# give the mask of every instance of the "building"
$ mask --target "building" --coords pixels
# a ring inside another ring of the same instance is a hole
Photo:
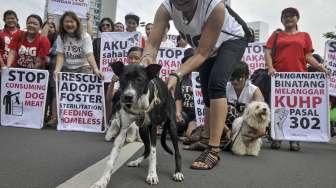
[[[257,21],[253,22],[248,22],[247,25],[254,30],[255,37],[255,41],[258,42],[266,42],[269,36],[269,27],[267,23],[260,21]]]
[[[90,1],[90,5],[89,12],[92,17],[93,21],[92,26],[94,27],[92,28],[94,37],[98,35],[99,28],[98,30],[98,28],[100,20],[104,17],[109,17],[113,20],[115,20],[116,14],[117,0],[88,0]],[[48,11],[47,13],[48,7],[48,1],[50,0],[46,0],[45,11],[44,15],[45,19],[47,19]],[[58,21],[60,17],[60,15],[54,15],[54,20],[55,18],[56,25],[58,25]],[[87,28],[87,22],[86,20],[82,20],[83,28]]]

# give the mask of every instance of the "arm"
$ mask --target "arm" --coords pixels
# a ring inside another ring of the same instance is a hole
[[[169,22],[170,18],[170,16],[164,5],[161,5],[157,11],[155,17],[153,27],[150,34],[149,38],[146,43],[141,62],[141,64],[152,64],[156,62],[156,58],[157,52],[160,46],[165,29],[167,26]]]
[[[0,66],[1,68],[5,67],[4,61],[2,56],[0,52]]]
[[[56,63],[54,71],[54,77],[55,81],[57,79],[57,75],[61,70],[62,66],[63,68],[64,60],[64,53],[62,53],[58,52],[57,55],[56,59]]]
[[[36,60],[35,64],[33,65],[32,69],[43,69],[46,67],[44,66],[46,63],[46,58],[44,57],[37,57]]]
[[[185,75],[191,72],[197,68],[204,63],[204,61],[208,58],[214,47],[216,43],[221,32],[222,26],[224,22],[224,17],[225,9],[224,4],[220,3],[215,8],[209,17],[203,28],[202,34],[200,39],[199,46],[196,50],[195,55],[190,58],[183,64],[181,66],[179,70],[177,70],[178,75],[181,76]]]
[[[15,64],[16,55],[17,55],[16,51],[15,51],[11,49],[9,52],[7,59],[7,66],[10,67],[13,65],[11,64]]]
[[[268,74],[270,75],[274,73],[275,72],[276,72],[273,66],[273,62],[271,54],[271,50],[266,48],[265,51],[265,59],[266,67],[268,70]]]
[[[93,69],[93,73],[97,75],[99,78],[103,78],[103,75],[98,68],[96,63],[95,58],[93,54],[94,53],[90,53],[86,55],[88,62],[92,68]]]
[[[176,111],[176,121],[179,122],[183,121],[182,114],[182,101],[183,100],[179,99],[175,101]]]
[[[252,101],[262,101],[263,103],[264,99],[264,98],[259,88],[257,88],[253,94]]]
[[[93,32],[93,28],[92,17],[89,12],[88,14],[87,12],[87,33],[92,37],[94,33]]]
[[[306,60],[312,67],[317,69],[322,72],[328,72],[326,68],[323,64],[321,64],[318,62],[317,61],[312,55],[312,53],[309,53],[305,55],[305,58]]]

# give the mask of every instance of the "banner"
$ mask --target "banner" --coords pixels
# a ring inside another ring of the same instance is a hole
[[[330,138],[328,104],[329,97],[327,87],[326,75],[323,73],[307,73],[275,73],[272,77],[271,102],[272,121],[271,122],[271,134],[273,139],[278,140],[302,141],[323,142],[328,142]]]
[[[182,48],[160,48],[158,51],[157,58],[156,60],[158,64],[162,65],[162,68],[161,68],[159,77],[164,81],[167,81],[170,73],[174,72],[175,71],[180,67],[182,58],[184,57],[184,49]]]
[[[176,47],[177,45],[177,39],[178,35],[176,35],[168,34],[167,37],[168,40],[172,41],[175,45]]]
[[[104,104],[102,81],[97,76],[92,74],[70,73],[63,73],[59,73],[57,91],[58,120],[57,130],[79,131],[90,132],[104,132],[103,121],[103,102]]]
[[[248,64],[250,72],[250,75],[252,75],[254,71],[262,68],[263,69],[265,68],[265,64],[264,49],[264,43],[249,43],[242,58],[242,61],[246,62]]]
[[[336,40],[330,40],[326,42],[325,53],[325,61],[328,67],[331,71],[331,73],[329,81],[329,94],[333,96],[336,96]]]
[[[199,74],[198,72],[192,72],[192,83],[194,99],[195,110],[197,126],[201,126],[204,125],[205,107],[204,108],[203,95],[201,90],[201,86]]]
[[[46,102],[47,91],[48,85],[49,75],[48,71],[44,70],[24,69],[11,68],[2,70],[1,91],[1,125],[5,126],[9,126],[29,128],[39,129],[43,128],[45,106]]]
[[[127,64],[127,54],[130,48],[135,46],[139,47],[141,43],[141,33],[139,32],[103,32],[101,35],[101,41],[100,64],[100,70],[103,72],[104,76],[104,82],[110,82],[113,75],[113,72],[111,66],[110,68],[110,64],[115,62],[117,61],[121,61]]]
[[[87,17],[87,13],[89,12],[90,4],[90,0],[48,0],[48,12],[49,14],[64,15],[62,14],[66,11],[72,11],[76,13],[78,17],[86,19]]]

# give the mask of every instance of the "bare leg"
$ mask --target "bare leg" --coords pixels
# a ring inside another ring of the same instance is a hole
[[[214,146],[219,146],[222,133],[225,128],[225,132],[228,131],[228,128],[225,123],[226,118],[227,114],[227,102],[226,98],[221,98],[219,99],[212,99],[210,102],[210,121],[209,119],[210,125],[210,136],[209,145]]]

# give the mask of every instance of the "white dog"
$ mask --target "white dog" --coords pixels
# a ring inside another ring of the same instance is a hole
[[[232,131],[232,135],[231,139],[232,145],[231,150],[234,154],[241,155],[247,155],[258,156],[262,143],[260,136],[255,135],[251,135],[256,131],[262,129],[266,129],[270,122],[270,110],[267,104],[263,102],[251,102],[246,108],[242,116],[238,118],[233,122]]]

